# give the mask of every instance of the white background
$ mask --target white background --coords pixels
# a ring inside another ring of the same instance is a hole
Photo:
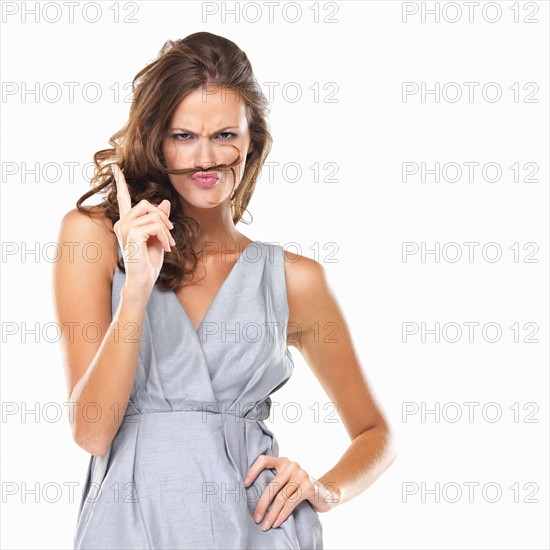
[[[47,421],[43,409],[50,402],[50,415],[67,400],[60,345],[46,327],[55,321],[47,243],[55,243],[61,217],[89,187],[81,169],[126,121],[130,104],[122,101],[135,74],[155,57],[165,41],[205,30],[231,38],[247,53],[264,92],[276,81],[270,117],[274,146],[267,161],[279,164],[272,179],[264,172],[249,207],[255,221],[238,229],[251,238],[280,244],[322,262],[350,328],[366,376],[397,436],[400,454],[394,465],[365,492],[322,517],[325,548],[423,549],[428,548],[548,548],[548,132],[549,2],[519,2],[480,2],[470,22],[466,4],[454,3],[463,13],[453,24],[456,9],[442,1],[439,23],[431,13],[423,23],[420,12],[436,3],[387,1],[317,3],[320,21],[315,22],[314,2],[300,2],[301,14],[293,24],[296,9],[280,1],[270,22],[266,3],[224,3],[240,10],[240,21],[222,11],[222,3],[178,2],[120,2],[118,24],[112,2],[99,2],[100,17],[91,2],[78,3],[72,23],[62,2],[40,3],[38,15],[22,15],[38,2],[2,3],[2,126],[1,130],[2,314],[2,548],[70,548],[89,455],[73,443],[65,408],[61,419]],[[280,455],[295,459],[316,478],[336,464],[350,442],[341,421],[332,424],[328,398],[295,348],[292,380],[271,398],[279,404],[271,426],[280,443]],[[458,182],[401,176],[403,162],[462,165],[464,173]],[[454,248],[436,260],[416,254],[403,261],[401,250],[405,241],[432,248],[456,242],[464,256],[453,263]],[[452,325],[436,344],[433,335],[401,337],[403,322],[434,327],[456,322],[464,331],[454,344]],[[457,102],[450,86],[436,103],[433,95],[401,97],[403,81],[429,87],[457,83],[464,96]],[[503,170],[499,181],[485,181],[478,165],[473,182],[468,180],[464,162],[495,163]],[[402,417],[403,404],[434,409],[436,402],[445,414]],[[299,402],[304,417],[294,424],[281,415],[282,403]],[[493,103],[481,94],[484,84],[498,83],[503,97]],[[493,344],[480,331],[489,322],[502,327],[501,339]],[[498,243],[503,257],[492,263],[482,252],[483,244]],[[536,262],[526,263],[525,243],[537,243]],[[536,102],[527,103],[527,83],[537,83]],[[524,164],[533,162],[539,169],[528,182]],[[503,411],[500,420],[491,423],[496,407],[482,408],[492,401]],[[471,263],[464,242],[479,242]],[[478,323],[473,342],[468,341],[467,322]],[[336,163],[338,170],[331,182],[324,163]],[[315,182],[310,165],[321,165],[321,181]],[[470,422],[465,402],[479,403]],[[464,82],[477,82],[471,103]],[[72,102],[65,82],[78,82]],[[516,162],[521,168],[518,183],[509,168]],[[318,403],[322,421],[316,421],[310,406]],[[291,162],[300,166],[302,177],[295,181]],[[448,403],[459,403],[462,419],[452,422],[457,410]],[[520,261],[514,262],[513,243],[519,243]],[[302,92],[301,100],[291,102],[297,84]],[[21,333],[38,323],[39,335]],[[499,500],[492,502],[495,485],[503,490]],[[316,101],[310,86],[318,85],[322,96]],[[470,501],[466,483],[478,484]],[[114,86],[122,88],[120,101],[114,101]],[[403,21],[403,9],[419,10]],[[519,342],[514,342],[513,324],[519,325]],[[509,88],[519,82],[519,101]],[[67,163],[79,163],[72,178]],[[38,86],[38,97],[22,91]],[[530,325],[539,328],[529,344]],[[509,409],[519,406],[519,421]],[[72,499],[67,483],[76,484]],[[22,173],[38,166],[39,174]],[[37,256],[20,252],[36,248]],[[99,88],[102,99],[91,101]],[[206,7],[218,13],[205,17]],[[21,412],[37,407],[36,415]]]

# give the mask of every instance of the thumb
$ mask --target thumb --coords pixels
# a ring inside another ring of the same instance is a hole
[[[157,206],[167,214],[165,215],[169,215],[170,213],[171,208],[171,204],[169,200],[165,199]]]

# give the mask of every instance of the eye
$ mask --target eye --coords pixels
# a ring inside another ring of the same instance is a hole
[[[221,141],[227,141],[232,139],[237,136],[235,133],[231,132],[221,132],[218,134],[220,137]],[[187,133],[177,133],[172,135],[172,136],[175,140],[182,141],[187,141],[190,139],[187,137],[191,135]]]
[[[234,138],[232,137],[236,137],[236,134],[231,132],[222,132],[218,135],[223,136],[221,135],[227,135],[231,137],[224,138],[222,137],[222,141],[226,141],[232,139]]]

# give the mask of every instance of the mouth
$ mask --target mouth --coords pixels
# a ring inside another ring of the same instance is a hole
[[[216,172],[199,172],[192,175],[192,177],[195,182],[199,187],[203,187],[207,188],[215,185],[219,179],[220,175]]]

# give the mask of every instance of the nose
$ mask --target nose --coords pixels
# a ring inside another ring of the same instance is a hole
[[[213,146],[208,138],[202,138],[198,140],[195,160],[196,166],[206,169],[215,165],[216,164]]]

